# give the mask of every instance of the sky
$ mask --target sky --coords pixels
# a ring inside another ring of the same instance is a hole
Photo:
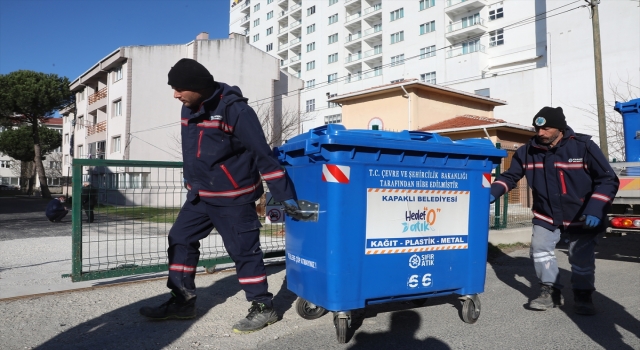
[[[201,32],[208,32],[211,39],[229,37],[229,0],[0,0],[0,74],[5,74],[18,70],[29,70],[66,76],[71,82],[100,60],[121,46],[140,45],[183,44],[192,41]]]

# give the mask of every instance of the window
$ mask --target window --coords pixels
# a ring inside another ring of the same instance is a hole
[[[338,1],[339,0],[329,0],[329,6],[336,4]]]
[[[259,40],[259,34],[255,34],[253,37],[253,42],[255,42]]]
[[[400,9],[390,12],[390,21],[394,21],[396,20],[404,17],[403,10],[403,8],[400,8]]]
[[[273,18],[273,11],[271,11],[267,13],[266,18],[268,20],[272,18]]]
[[[501,7],[494,10],[490,10],[489,13],[489,21],[492,21],[501,18],[503,18],[504,14],[503,13],[503,8]]]
[[[391,66],[399,65],[404,64],[404,54],[400,54],[402,55],[392,56],[391,59]]]
[[[306,112],[310,112],[315,110],[315,99],[311,99],[306,101]]]
[[[307,16],[309,16],[315,13],[315,6],[314,6],[307,8]]]
[[[309,88],[313,88],[315,85],[315,79],[310,80],[306,81],[306,86],[307,90]]]
[[[479,50],[484,50],[482,45],[480,45],[480,41],[481,40],[477,39],[476,40],[472,40],[467,42],[464,42],[461,44],[462,48],[462,54],[468,54],[474,52],[481,51]]]
[[[402,31],[392,34],[391,35],[391,44],[392,44],[403,41],[404,39],[404,31]]]
[[[255,27],[259,25],[260,24],[260,20],[259,18],[253,21],[253,26]]]
[[[420,75],[420,80],[423,82],[432,84],[436,84],[436,73],[435,71],[433,72],[425,73]]]
[[[65,155],[64,158],[64,164],[69,164],[69,155]]]
[[[419,1],[420,11],[435,6],[435,0],[421,0]]]
[[[334,102],[328,102],[328,107],[326,108],[332,108],[339,107],[339,104]],[[337,93],[332,94],[328,95],[328,98],[332,98],[337,96]]]
[[[121,137],[119,136],[117,136],[112,138],[111,149],[112,149],[112,153],[119,152],[120,152],[121,146]]]
[[[486,88],[482,89],[479,89],[474,91],[475,94],[478,95],[486,97],[490,97],[490,88]]]
[[[79,116],[78,118],[78,122],[77,123],[78,129],[83,129],[84,127],[84,118],[83,116]]]
[[[338,61],[338,53],[336,53],[328,55],[328,63],[334,63]]]
[[[273,1],[274,0],[267,0],[267,4],[271,4]]]
[[[77,158],[84,158],[84,152],[83,145],[78,145],[77,150]]]
[[[503,29],[497,29],[499,30],[491,31],[490,34],[490,39],[489,46],[491,47],[495,46],[502,45],[504,44]]]
[[[122,66],[121,66],[117,68],[113,71],[113,82],[114,82],[118,81],[122,79]]]
[[[313,24],[311,25],[306,27],[306,31],[308,35],[309,34],[315,32],[315,24]]]
[[[334,15],[328,17],[328,24],[330,25],[334,23],[338,22],[338,14],[334,14]]]
[[[269,43],[271,44],[266,45],[266,52],[268,52],[272,50],[273,48],[273,43]]]
[[[431,21],[420,25],[420,35],[435,31],[435,21]]]
[[[64,135],[64,144],[69,144],[69,135],[68,133]]]
[[[342,118],[341,114],[333,114],[335,115],[331,115],[325,116],[325,124],[328,124],[341,123],[342,119]]]
[[[481,19],[479,13],[475,13],[477,14],[471,16],[465,17],[463,17],[461,21],[462,25],[462,28],[464,28],[475,25],[480,24],[482,20]]]
[[[314,51],[315,49],[315,42],[313,42],[311,43],[306,45],[306,48],[307,52]]]
[[[120,100],[118,100],[113,103],[113,110],[112,115],[115,116],[121,116],[122,114],[122,101]]]
[[[437,46],[434,45],[430,46],[420,49],[420,59],[424,59],[430,57],[432,57],[436,55],[436,47]]]
[[[266,33],[267,36],[272,34],[273,32],[273,27],[269,27],[271,28],[267,28]]]
[[[260,10],[260,3],[259,3],[254,6],[253,11],[255,12],[259,10]]]
[[[84,90],[80,92],[79,91],[77,99],[80,101],[83,101],[85,96],[85,90]]]
[[[123,173],[109,174],[107,180],[107,188],[115,189],[132,188],[149,188],[149,173],[135,172],[129,172],[127,173]]]
[[[328,81],[327,79],[328,84],[331,84],[336,82],[338,78],[338,74],[337,73],[333,73],[328,75]]]
[[[12,166],[11,161],[7,160],[0,160],[0,168],[5,168],[9,169],[13,167]]]
[[[328,44],[330,44],[338,42],[338,34],[336,33],[337,34],[330,35],[328,38]]]
[[[315,69],[315,61],[311,61],[306,63],[306,69],[307,71]]]

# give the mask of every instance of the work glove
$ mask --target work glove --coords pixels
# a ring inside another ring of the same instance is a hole
[[[298,204],[294,199],[289,199],[282,202],[284,206],[284,210],[286,214],[290,216],[292,218],[298,220],[306,219],[307,218],[311,216],[308,214],[303,213]]]
[[[594,216],[590,215],[583,215],[580,219],[580,221],[584,221],[584,227],[589,228],[594,228],[598,226],[599,226],[601,220],[598,218]]]
[[[188,190],[188,183],[186,178],[183,178],[183,184],[184,188]]]
[[[496,199],[493,195],[490,195],[490,204],[494,203]]]

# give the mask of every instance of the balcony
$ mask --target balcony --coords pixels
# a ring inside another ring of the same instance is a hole
[[[349,34],[345,39],[345,43],[349,43],[356,40],[360,39],[362,36],[361,32],[360,32],[353,34]]]
[[[293,29],[298,27],[302,24],[302,20],[298,20],[296,21],[295,21],[290,24],[289,25],[289,29]]]
[[[249,27],[250,23],[250,15],[245,15],[240,21],[240,26],[245,27]]]
[[[356,2],[356,1],[359,2],[359,0],[344,0],[344,5],[345,5]]]
[[[249,0],[245,1],[240,7],[240,11],[243,13],[249,13],[250,11],[250,6],[249,8],[250,2]]]
[[[358,12],[357,13],[350,15],[347,16],[345,20],[345,24],[349,24],[348,23],[357,19],[361,17],[361,13],[359,12]]]
[[[377,25],[372,28],[370,28],[364,31],[364,37],[367,37],[376,33],[380,33],[382,30],[382,25]]]
[[[280,6],[284,4],[288,3],[288,0],[278,0],[277,3],[277,5],[281,5]]]
[[[281,18],[287,15],[288,13],[287,9],[282,11],[278,13],[278,18]]]
[[[86,136],[90,136],[94,134],[105,132],[107,127],[107,121],[103,121],[96,124],[88,125],[86,127]]]
[[[447,0],[446,2],[445,13],[451,17],[459,15],[473,11],[484,7],[488,5],[488,0]]]
[[[364,52],[364,58],[367,59],[377,56],[382,54],[382,47],[378,47]]]
[[[297,55],[299,56],[295,56],[291,58],[290,57],[289,63],[292,64],[296,62],[299,62],[301,59],[301,55]]]
[[[368,17],[370,15],[374,13],[380,13],[382,8],[381,3],[379,3],[377,4],[372,6],[368,8],[365,8],[363,12],[364,12],[364,17]]]
[[[301,42],[301,37],[298,37],[294,39],[289,42],[289,45],[292,47],[300,44]]]
[[[477,17],[468,20],[464,20],[456,22],[446,26],[446,32],[445,36],[448,40],[453,41],[457,41],[469,38],[473,38],[478,37],[486,33],[487,29],[484,25],[484,19]]]
[[[287,25],[283,25],[285,26],[281,26],[278,31],[278,35],[283,34],[287,32],[288,32],[289,28],[289,26]]]
[[[283,67],[289,64],[290,63],[288,59],[284,59],[283,61],[281,58],[281,62],[280,66]]]
[[[282,44],[278,45],[278,52],[279,52],[287,48],[288,48],[289,44],[287,43]]]
[[[107,87],[104,87],[88,97],[88,104],[90,105],[98,101],[107,97]]]
[[[470,54],[477,52],[485,53],[485,46],[481,44],[478,43],[474,44],[466,45],[462,47],[458,47],[447,51],[446,54],[446,58],[451,58],[460,56]]]
[[[370,72],[368,72],[364,74],[362,79],[366,79],[375,77],[376,76],[381,76],[382,74],[382,70],[381,68],[379,69],[375,69],[374,71]]]
[[[362,80],[363,79],[363,75],[360,73],[356,74],[349,74],[347,77],[346,83],[349,83]]]
[[[289,8],[289,10],[292,14],[297,11],[301,9],[301,4],[297,4],[292,6]]]
[[[345,58],[345,65],[348,64],[353,63],[363,58],[362,53],[355,53],[357,54],[352,54]]]

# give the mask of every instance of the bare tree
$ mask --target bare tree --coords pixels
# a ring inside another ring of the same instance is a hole
[[[11,172],[13,176],[20,178],[20,186],[23,193],[33,194],[33,190],[35,183],[35,177],[36,173],[33,161],[21,161],[13,160],[11,167]]]
[[[610,158],[619,161],[625,161],[625,142],[622,117],[614,108],[616,102],[627,102],[632,99],[640,97],[640,87],[633,85],[630,78],[622,79],[615,83],[610,81],[608,87],[610,98],[605,100],[605,108],[607,131],[607,138]],[[585,113],[587,118],[597,123],[598,119],[597,107],[596,104],[590,104],[588,108],[574,107],[579,110]],[[590,129],[594,130],[594,134],[598,131],[596,126],[591,126]]]
[[[275,147],[280,145],[285,141],[296,135],[300,134],[302,123],[313,120],[315,116],[313,112],[302,112],[297,109],[283,109],[281,115],[277,115],[274,111],[275,109],[273,103],[265,103],[254,107],[256,113],[264,131],[266,140],[270,147]]]
[[[63,155],[59,152],[52,152],[47,158],[48,163],[44,167],[47,178],[53,179],[58,178],[58,179],[63,177],[62,166],[62,161]]]

